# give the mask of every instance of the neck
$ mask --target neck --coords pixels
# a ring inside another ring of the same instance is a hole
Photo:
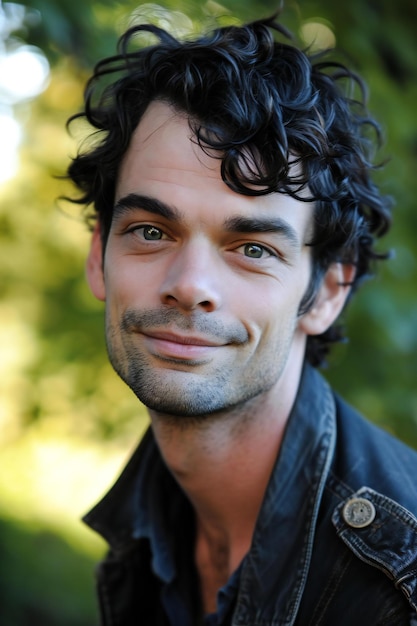
[[[296,385],[286,399],[276,398],[276,394],[256,398],[239,409],[193,420],[151,413],[152,423],[157,442],[167,466],[193,505],[197,522],[197,550],[210,552],[214,560],[221,553],[226,579],[237,566],[250,547],[256,522],[270,476],[278,454],[287,420],[293,403],[298,385]]]

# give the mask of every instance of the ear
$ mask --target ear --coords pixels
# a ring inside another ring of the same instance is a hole
[[[86,264],[86,275],[91,290],[94,296],[100,300],[105,301],[105,285],[103,269],[103,248],[99,222],[95,226],[92,236],[89,253]]]
[[[344,306],[350,291],[350,284],[354,278],[356,268],[352,265],[339,263],[333,263],[329,268],[323,278],[313,305],[309,311],[299,319],[299,328],[307,335],[318,335],[323,333],[330,327],[340,314]]]

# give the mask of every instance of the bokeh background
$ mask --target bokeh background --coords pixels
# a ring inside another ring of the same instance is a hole
[[[69,191],[61,176],[79,138],[65,132],[66,118],[80,108],[84,83],[95,61],[114,52],[118,35],[130,24],[151,19],[179,34],[194,33],[215,23],[237,23],[272,13],[279,6],[277,1],[233,0],[191,2],[176,0],[152,4],[129,0],[33,0],[11,3],[0,1],[0,493],[0,623],[5,626],[92,626],[97,623],[92,569],[106,546],[80,523],[79,518],[97,500],[113,480],[147,425],[145,412],[108,366],[104,347],[102,305],[94,301],[85,284],[83,268],[89,237],[78,209],[56,199]],[[416,263],[417,199],[417,3],[411,0],[352,0],[343,3],[332,0],[286,0],[282,19],[302,43],[320,48],[335,44],[367,81],[370,88],[370,109],[382,121],[386,142],[380,158],[389,162],[378,178],[386,193],[396,198],[395,224],[383,247],[395,250],[395,257],[360,291],[345,318],[351,342],[335,351],[326,374],[340,392],[374,421],[417,449],[417,400],[415,389],[417,366],[417,268]]]

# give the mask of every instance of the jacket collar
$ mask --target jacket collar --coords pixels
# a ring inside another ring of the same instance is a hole
[[[240,583],[240,594],[235,614],[236,623],[249,623],[254,626],[272,624],[289,626],[294,623],[307,578],[319,508],[323,491],[334,454],[336,429],[334,397],[329,386],[313,368],[305,366],[296,402],[289,419],[281,448],[263,503],[255,530],[251,549],[243,564]]]
[[[128,552],[136,543],[138,539],[144,538],[148,539],[152,548],[153,560],[153,569],[162,580],[169,582],[175,576],[171,535],[181,507],[189,507],[188,502],[164,464],[150,427],[146,432],[139,445],[117,481],[104,497],[83,519],[85,523],[101,535],[108,543],[111,549],[116,553]],[[171,497],[174,492],[176,497]]]

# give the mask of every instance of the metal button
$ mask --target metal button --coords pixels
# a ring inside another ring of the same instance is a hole
[[[345,521],[348,525],[354,528],[363,528],[369,526],[373,521],[376,515],[376,511],[372,502],[364,498],[356,497],[349,500],[343,507],[342,514]]]

